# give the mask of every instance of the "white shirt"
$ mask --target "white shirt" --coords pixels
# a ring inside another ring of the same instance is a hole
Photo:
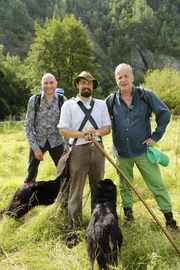
[[[57,127],[61,129],[61,128],[65,128],[74,130],[78,130],[85,116],[84,112],[82,110],[77,103],[80,99],[84,105],[87,109],[88,109],[92,108],[90,107],[91,97],[85,102],[78,97],[80,96],[78,96],[73,100],[69,100],[64,103],[61,109],[61,114],[59,123]],[[93,109],[91,113],[91,115],[94,119],[99,129],[106,126],[111,126],[111,122],[107,106],[105,102],[101,100],[97,99],[94,99],[95,101]],[[83,144],[88,143],[83,136],[82,138],[78,138],[76,145],[80,145]],[[92,127],[92,125],[88,119],[82,131],[87,127]],[[74,138],[70,138],[69,143],[72,144],[74,140]],[[98,136],[95,140],[99,140]]]

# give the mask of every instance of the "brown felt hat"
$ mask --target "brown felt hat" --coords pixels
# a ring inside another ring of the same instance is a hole
[[[88,72],[86,71],[81,72],[73,81],[75,86],[77,89],[76,82],[77,84],[80,79],[84,79],[88,81],[93,81],[93,89],[96,89],[98,85],[98,81]]]

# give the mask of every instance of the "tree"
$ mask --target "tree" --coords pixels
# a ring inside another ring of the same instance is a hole
[[[12,116],[16,118],[17,119],[19,119],[26,110],[26,107],[29,96],[29,89],[26,82],[22,77],[23,72],[23,68],[20,59],[20,57],[16,56],[11,56],[8,54],[4,57],[2,53],[3,51],[3,46],[1,46],[0,49],[0,105],[0,120],[5,120],[8,116]]]
[[[86,30],[82,24],[80,20],[76,20],[73,15],[70,16],[66,16],[62,21],[58,18],[48,19],[47,18],[43,28],[37,22],[35,25],[35,36],[34,44],[31,45],[31,49],[25,62],[28,67],[29,72],[29,84],[33,87],[33,92],[37,92],[39,88],[39,82],[43,73],[49,72],[55,75],[56,78],[59,83],[59,87],[65,88],[66,94],[69,98],[77,92],[72,87],[72,82],[73,78],[83,70],[88,70],[94,75],[95,75],[98,65],[95,61],[95,55],[90,42],[87,37]]]
[[[0,4],[0,16],[1,20],[0,35],[0,40],[4,45],[5,50],[4,51],[5,53],[9,52],[14,55],[16,54],[20,54],[22,55],[27,52],[28,47],[29,49],[29,44],[32,43],[33,22],[29,15],[27,10],[25,4],[20,1],[22,0],[18,0],[10,1],[12,0],[9,0],[5,1],[1,1]]]

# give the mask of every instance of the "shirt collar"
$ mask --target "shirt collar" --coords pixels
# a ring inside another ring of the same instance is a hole
[[[75,99],[76,103],[78,103],[80,101],[85,104],[88,105],[90,104],[92,97],[91,95],[90,97],[85,103],[79,96],[78,94]]]
[[[132,90],[131,95],[133,96],[136,90],[136,89],[135,85],[132,85]],[[121,96],[121,91],[118,91],[118,94],[120,98]]]
[[[44,91],[45,90],[41,91],[40,95],[41,93],[41,99],[45,97]],[[54,95],[56,99],[58,99],[58,95],[60,95],[56,92],[54,92]]]

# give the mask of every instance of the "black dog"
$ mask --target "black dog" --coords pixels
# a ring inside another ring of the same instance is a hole
[[[118,251],[122,244],[122,234],[120,229],[118,225],[118,219],[116,209],[116,197],[117,195],[116,186],[111,179],[106,179],[99,182],[93,194],[92,199],[92,216],[86,232],[86,240],[87,250],[89,258],[90,264],[90,270],[94,270],[94,263],[96,258],[100,269],[109,270],[109,265],[116,266],[118,265]]]
[[[53,204],[59,193],[61,188],[64,198],[64,208],[67,201],[68,191],[69,181],[67,180],[70,180],[62,177],[63,176],[59,176],[54,180],[44,181],[25,183],[16,191],[11,200],[8,206],[0,211],[0,215],[1,215],[5,214],[14,218],[20,218],[23,216],[30,210],[34,207],[38,205],[48,205]]]

